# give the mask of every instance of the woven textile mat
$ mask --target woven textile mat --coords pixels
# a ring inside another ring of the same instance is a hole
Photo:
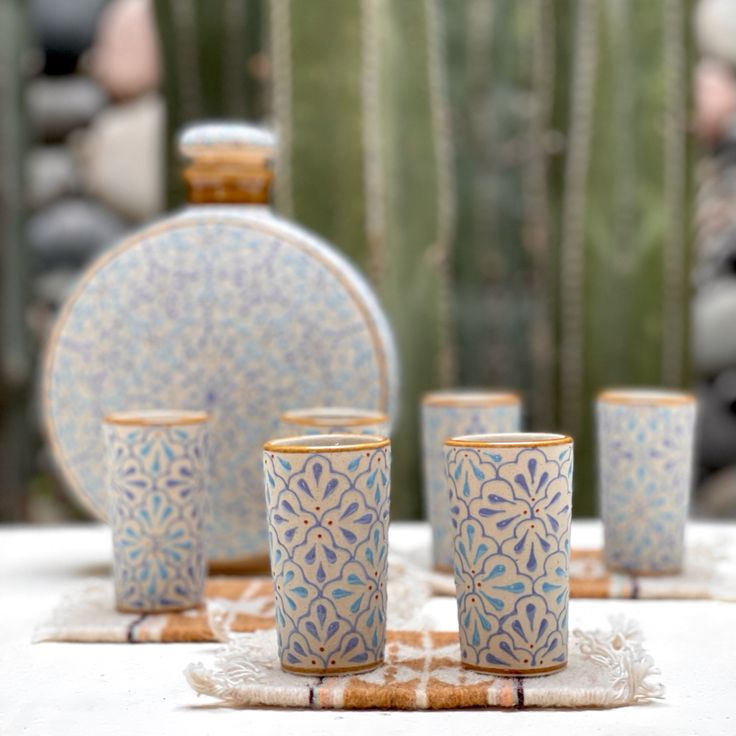
[[[186,612],[154,615],[120,613],[115,610],[113,589],[111,580],[86,580],[63,599],[47,621],[37,628],[34,641],[120,642],[204,642],[224,639],[223,629],[244,633],[272,627],[274,606],[271,579],[266,577],[215,577],[208,580],[206,591],[206,606]],[[714,542],[688,547],[686,567],[682,575],[657,577],[636,577],[608,572],[604,565],[601,550],[572,550],[570,569],[571,596],[575,598],[708,599],[736,601],[736,561],[727,546]],[[395,628],[422,628],[421,609],[432,595],[455,596],[453,576],[426,571],[395,554],[389,560],[389,625]]]
[[[601,549],[572,549],[570,562],[570,594],[572,598],[647,599],[715,599],[736,602],[736,561],[722,548],[717,545],[699,545],[688,548],[685,570],[679,575],[657,576],[638,576],[609,572],[605,566]],[[440,573],[430,573],[430,583],[434,595],[455,596],[455,587],[452,575]]]
[[[207,581],[204,604],[201,608],[175,613],[143,615],[119,612],[115,609],[113,584],[110,579],[85,580],[65,596],[47,620],[34,631],[34,641],[158,643],[223,641],[232,632],[251,632],[274,626],[274,595],[270,577],[212,577]],[[431,596],[430,581],[416,580],[414,568],[395,558],[389,562],[388,595],[388,623],[395,628],[423,628],[422,609]]]
[[[663,686],[652,680],[658,673],[651,658],[643,648],[641,632],[634,622],[613,619],[611,631],[574,631],[571,636],[569,665],[565,670],[547,677],[525,678],[501,678],[466,670],[461,667],[457,632],[389,631],[385,665],[370,673],[337,677],[302,677],[282,671],[278,662],[275,630],[268,630],[235,636],[217,656],[211,669],[199,663],[189,665],[184,672],[188,682],[197,693],[218,699],[223,706],[236,707],[259,706],[322,709],[452,709],[470,707],[520,708],[605,708],[644,703],[664,696]]]
[[[234,632],[250,632],[274,626],[274,601],[271,579],[263,577],[247,578],[209,578],[206,588],[206,606],[182,612],[144,615],[119,612],[115,609],[113,583],[109,580],[96,580],[86,581],[64,597],[48,621],[38,626],[34,634],[34,641],[105,642],[109,643],[120,642],[138,643],[149,642],[203,642],[219,640],[218,626],[225,626]]]

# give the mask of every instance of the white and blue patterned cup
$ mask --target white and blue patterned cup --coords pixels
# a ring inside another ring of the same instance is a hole
[[[570,533],[572,496],[573,440],[565,435],[529,433],[459,436],[445,442],[446,471],[451,494],[451,515],[454,532],[454,566],[462,663],[465,668],[508,676],[536,676],[562,670],[567,663]]]
[[[449,573],[453,567],[453,531],[449,511],[448,490],[445,480],[445,466],[443,442],[450,437],[473,434],[507,432],[518,432],[521,428],[522,403],[519,395],[508,392],[473,391],[455,390],[431,392],[425,395],[422,404],[423,483],[425,508],[432,528],[432,556],[435,569]]]
[[[263,457],[272,572],[274,582],[279,655],[283,669],[299,674],[322,675],[363,672],[381,665],[384,655],[386,619],[386,590],[390,485],[390,442],[387,438],[359,435],[317,435],[278,439],[265,444]]]
[[[378,411],[345,407],[314,407],[286,412],[280,417],[284,436],[324,434],[357,434],[387,437],[390,435],[390,421],[388,415]]]
[[[684,554],[684,534],[693,475],[694,440],[697,402],[691,394],[655,389],[611,389],[600,393],[597,403],[599,485],[599,499],[604,528],[604,557],[609,569],[638,574],[674,574],[682,569]]]
[[[139,411],[114,413],[107,416],[103,424],[107,453],[107,484],[109,520],[113,535],[114,575],[117,608],[122,611],[155,612],[187,609],[202,603],[207,570],[204,534],[208,509],[207,489],[208,453],[207,415],[203,412],[181,411]]]

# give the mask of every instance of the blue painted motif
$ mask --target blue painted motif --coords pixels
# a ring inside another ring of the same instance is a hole
[[[567,627],[569,540],[572,482],[572,444],[534,448],[505,448],[491,451],[478,448],[445,447],[446,475],[450,489],[451,525],[454,531],[454,565],[462,660],[468,665],[482,668],[519,671],[552,668],[567,662]]]
[[[96,517],[105,518],[103,450],[99,429],[104,413],[139,406],[198,407],[211,415],[212,455],[211,486],[212,524],[207,538],[210,560],[228,561],[267,555],[267,540],[260,460],[262,443],[278,433],[280,415],[287,410],[316,403],[354,405],[392,411],[396,404],[398,376],[394,343],[385,316],[365,279],[339,254],[311,236],[268,214],[249,215],[248,208],[201,206],[137,234],[95,263],[63,310],[49,349],[43,393],[48,430],[55,456],[77,499]]]
[[[276,614],[281,661],[287,668],[319,672],[331,670],[370,668],[382,659],[385,641],[386,588],[390,483],[390,447],[367,451],[303,454],[264,453],[265,483],[269,522],[269,538],[276,599]],[[280,461],[285,456],[292,467],[288,472]]]
[[[695,402],[660,406],[598,401],[599,481],[599,496],[605,536],[605,560],[614,569],[651,573],[674,572],[682,567],[684,552],[684,532],[692,480],[694,430],[696,411]]]
[[[453,530],[448,505],[448,489],[445,480],[445,463],[442,443],[449,437],[473,434],[520,431],[521,425],[521,404],[498,404],[476,407],[445,406],[426,404],[422,408],[422,433],[425,506],[432,529],[433,547],[433,560],[435,567],[450,570],[453,566]]]
[[[198,605],[202,600],[207,568],[204,535],[207,512],[206,478],[207,466],[207,431],[204,424],[175,427],[135,427],[107,424],[104,431],[108,454],[108,516],[113,535],[115,589],[118,607],[125,610],[154,611],[182,609]]]

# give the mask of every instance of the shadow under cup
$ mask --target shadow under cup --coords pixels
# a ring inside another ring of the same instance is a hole
[[[452,438],[444,443],[454,540],[454,566],[462,663],[465,668],[508,676],[532,676],[553,673],[567,664],[570,532],[572,497],[573,441],[566,435],[527,433],[474,435]]]
[[[337,434],[291,437],[264,444],[264,474],[272,573],[274,582],[279,656],[283,669],[298,674],[315,676],[369,671],[383,663],[386,625],[386,600],[391,449],[387,437]]]

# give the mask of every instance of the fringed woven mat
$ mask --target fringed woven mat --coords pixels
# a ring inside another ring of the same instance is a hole
[[[686,564],[682,574],[663,576],[638,576],[609,572],[605,565],[601,549],[572,549],[570,562],[570,594],[572,598],[649,599],[715,599],[727,601],[736,601],[736,561],[717,545],[698,545],[688,549]],[[434,572],[429,574],[432,591],[436,595],[455,596],[455,588],[453,575]]]
[[[338,677],[302,677],[281,671],[278,660],[275,630],[236,636],[216,657],[211,669],[199,663],[187,666],[185,677],[197,693],[215,698],[224,706],[237,707],[259,706],[318,709],[450,709],[474,707],[512,708],[607,708],[643,703],[664,697],[664,687],[652,679],[659,674],[652,659],[643,648],[641,632],[633,621],[613,620],[611,631],[574,631],[571,636],[569,665],[565,670],[550,676],[533,678],[501,678],[468,671],[461,667],[457,632],[389,631],[385,665],[370,673]]]
[[[120,613],[115,610],[113,588],[111,580],[87,580],[63,598],[48,620],[36,629],[33,641],[104,642],[202,642],[222,640],[222,626],[242,634],[274,626],[271,578],[257,577],[220,577],[208,580],[206,591],[206,605],[199,609],[177,613],[150,615]],[[605,568],[600,550],[573,550],[570,567],[571,598],[712,599],[736,601],[736,562],[717,546],[701,546],[688,549],[686,569],[681,576],[639,577],[609,573]],[[455,596],[455,585],[451,575],[431,572],[409,563],[399,555],[391,556],[389,568],[389,616],[403,628],[414,618],[415,628],[422,628],[420,617],[422,607],[432,595]]]
[[[51,641],[125,643],[163,643],[223,641],[229,632],[251,632],[274,627],[274,596],[270,577],[214,577],[207,581],[204,606],[178,613],[150,614],[121,613],[115,609],[113,583],[108,579],[85,580],[64,596],[49,618],[35,629],[33,642]],[[432,594],[429,581],[414,580],[414,569],[399,560],[392,560],[389,566],[388,595],[388,620],[395,628],[422,627],[421,610]]]

